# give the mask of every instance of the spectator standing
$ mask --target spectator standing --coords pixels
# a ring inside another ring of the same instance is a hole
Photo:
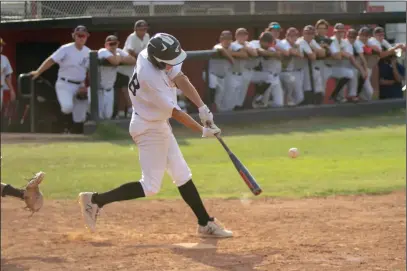
[[[257,65],[253,59],[255,57],[257,57],[257,52],[255,48],[250,47],[250,43],[248,41],[249,35],[248,31],[244,28],[238,28],[235,33],[235,39],[234,43],[236,43],[242,46],[244,50],[250,58],[246,59],[242,58],[234,60],[241,63],[239,64],[242,65],[242,81],[239,87],[239,91],[236,97],[236,103],[235,110],[239,110],[243,109],[244,103],[253,72],[253,68],[259,64],[257,60]]]
[[[303,95],[297,95],[297,104],[300,103],[301,105],[310,104],[317,104],[321,103],[322,97],[323,89],[320,71],[320,68],[317,64],[316,60],[318,55],[323,55],[324,51],[314,39],[315,35],[315,28],[311,25],[306,25],[303,30],[303,36],[297,40],[301,52],[303,53],[304,57],[301,64],[303,73]]]
[[[326,20],[322,19],[315,24],[316,33],[315,40],[324,51],[324,55],[317,57],[316,63],[320,70],[321,76],[321,82],[323,89],[323,93],[325,97],[327,81],[331,77],[332,73],[332,63],[325,60],[328,58],[339,60],[340,56],[339,52],[335,45],[331,45],[332,41],[328,35],[329,24]]]
[[[136,59],[132,56],[118,47],[119,41],[117,37],[113,35],[109,35],[105,40],[105,47],[100,49],[98,52],[98,57],[100,61],[106,60],[109,65],[100,65],[100,86],[98,91],[99,117],[102,119],[111,119],[113,114],[114,96],[114,92],[113,90],[115,81],[116,81],[118,65],[122,64],[129,65],[136,65]]]
[[[83,128],[89,104],[89,99],[88,90],[85,85],[85,81],[89,67],[89,57],[90,49],[85,45],[90,33],[85,26],[79,25],[74,30],[72,34],[74,42],[63,45],[42,63],[40,67],[35,71],[31,72],[33,81],[56,63],[59,64],[58,78],[55,86],[58,101],[61,107],[62,116],[61,118],[65,125],[65,132],[78,133],[83,133]]]
[[[279,76],[279,67],[281,67],[278,62],[281,62],[281,52],[277,51],[274,47],[275,42],[272,34],[266,31],[261,34],[258,40],[251,41],[251,47],[256,48],[258,54],[261,58],[260,62],[262,67],[262,71],[253,71],[252,82],[257,83],[262,83],[264,92],[256,94],[252,104],[253,108],[266,108],[270,106],[269,103],[271,96],[273,100],[271,106],[280,107],[284,106],[284,96]]]
[[[132,113],[132,107],[130,99],[128,93],[128,86],[129,80],[132,76],[135,65],[125,65],[119,67],[117,76],[116,87],[119,91],[118,96],[118,117],[121,118],[128,117],[130,117]],[[151,36],[147,33],[148,29],[148,23],[144,20],[137,20],[134,26],[134,32],[129,35],[126,40],[123,50],[131,56],[137,59],[138,54],[147,47],[150,37]]]
[[[287,30],[285,39],[280,42],[284,48],[289,48],[288,53],[289,51],[289,56],[283,56],[282,65],[282,74],[281,72],[280,77],[287,99],[287,103],[290,107],[297,104],[293,101],[296,99],[292,96],[299,92],[302,92],[303,85],[301,68],[297,64],[296,58],[300,58],[304,55],[302,55],[298,44],[296,44],[299,34],[298,30],[292,27]]]
[[[225,87],[226,81],[226,77],[230,74],[231,68],[235,61],[231,53],[230,47],[233,41],[233,36],[231,32],[227,30],[221,32],[219,39],[219,43],[212,48],[217,51],[216,55],[208,61],[209,81],[209,99],[208,103],[212,108],[214,104],[218,110],[223,111],[222,104],[226,91]]]
[[[397,62],[397,56],[389,56],[380,61],[379,66],[379,99],[386,99],[403,98],[403,92],[402,90],[403,86],[402,82],[405,75],[405,67]]]
[[[350,83],[348,87],[349,87],[349,92],[348,96],[351,101],[358,101],[358,88],[360,84],[362,88],[360,89],[364,91],[363,96],[369,100],[370,100],[373,94],[373,89],[370,82],[370,77],[366,60],[364,56],[364,46],[363,42],[357,39],[358,33],[355,29],[349,29],[347,33],[347,38],[348,42],[352,45],[353,49],[354,55],[358,64],[362,66],[363,69],[367,75],[365,78],[353,65],[352,69],[354,74],[353,80],[357,80],[357,83]]]
[[[341,60],[334,62],[332,70],[332,77],[338,79],[337,83],[331,97],[335,102],[344,102],[348,101],[344,97],[340,98],[339,94],[344,86],[348,84],[350,89],[357,87],[358,79],[354,76],[353,67],[357,68],[363,76],[364,80],[367,78],[367,74],[363,68],[355,60],[353,47],[345,37],[346,32],[345,27],[342,23],[337,23],[334,28],[334,35],[332,38],[331,36],[332,42],[339,51],[341,56]]]
[[[6,44],[2,38],[0,38],[0,43],[1,63],[1,67],[0,71],[1,83],[0,89],[1,95],[1,106],[0,108],[2,108],[3,102],[3,92],[8,91],[9,91],[10,95],[10,100],[13,101],[15,100],[15,91],[11,81],[11,76],[13,72],[13,70],[10,64],[9,60],[6,56],[2,54],[3,48]]]

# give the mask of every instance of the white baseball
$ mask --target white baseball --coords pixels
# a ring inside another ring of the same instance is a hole
[[[290,148],[288,153],[291,158],[296,158],[299,154],[299,152],[297,148]]]

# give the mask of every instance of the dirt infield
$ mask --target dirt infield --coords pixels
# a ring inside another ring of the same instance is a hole
[[[195,221],[192,214],[182,201],[135,201],[115,203],[105,207],[98,223],[98,233],[92,235],[83,229],[78,204],[72,201],[47,201],[42,211],[29,218],[27,213],[21,209],[23,204],[11,198],[2,198],[1,270],[54,270],[189,270],[302,270],[347,270],[405,270],[405,247],[406,209],[404,192],[396,192],[388,195],[335,197],[297,200],[260,199],[252,202],[235,200],[206,200],[207,207],[216,213],[223,223],[235,232],[235,238],[220,240],[201,240],[194,235]]]

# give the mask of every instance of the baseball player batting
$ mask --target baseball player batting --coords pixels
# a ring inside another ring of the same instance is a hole
[[[184,200],[190,207],[198,219],[198,234],[203,237],[232,237],[232,232],[226,229],[214,218],[208,214],[192,179],[191,171],[181,152],[168,121],[172,117],[190,129],[202,133],[202,137],[212,137],[216,134],[220,134],[221,130],[214,124],[212,113],[203,102],[195,88],[181,70],[182,63],[186,58],[187,54],[181,47],[180,43],[174,36],[164,33],[158,33],[150,39],[147,47],[138,56],[136,67],[129,84],[128,90],[133,106],[133,113],[130,123],[129,132],[133,140],[139,149],[139,159],[142,171],[141,181],[128,183],[110,191],[103,193],[83,192],[79,194],[79,202],[86,227],[91,231],[95,231],[96,221],[100,208],[112,202],[127,200],[151,196],[159,192],[165,171],[169,174]],[[177,104],[176,97],[177,86],[199,109],[199,117],[204,126],[202,126],[181,110]]]
[[[37,70],[31,72],[33,81],[44,72],[50,68],[56,63],[59,64],[58,79],[55,86],[58,101],[60,105],[62,113],[62,117],[67,124],[66,131],[74,133],[83,133],[83,125],[86,120],[86,115],[89,104],[88,90],[85,86],[85,81],[89,64],[89,55],[90,49],[85,44],[89,35],[87,28],[81,25],[75,28],[72,34],[74,42],[63,45],[41,64]]]

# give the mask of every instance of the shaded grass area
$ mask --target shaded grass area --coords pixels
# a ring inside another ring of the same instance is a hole
[[[405,188],[406,143],[405,112],[393,112],[383,116],[370,116],[354,118],[320,118],[278,123],[266,123],[246,125],[242,127],[230,126],[222,127],[225,140],[229,146],[255,177],[265,192],[260,196],[289,197],[325,196],[337,194],[367,193],[371,194],[384,193]],[[47,174],[43,187],[44,193],[48,198],[75,198],[80,191],[105,191],[128,181],[137,181],[141,175],[138,158],[137,148],[132,142],[127,131],[117,129],[109,125],[99,126],[98,131],[94,136],[95,142],[76,142],[41,144],[7,144],[2,146],[2,181],[21,186],[32,173],[43,169]],[[239,176],[226,153],[215,139],[201,139],[199,135],[178,127],[174,129],[184,155],[193,173],[193,179],[204,197],[240,198],[250,196],[250,192]],[[160,194],[153,198],[179,198],[178,191],[166,175]],[[298,147],[301,155],[296,159],[289,159],[287,153],[290,147]],[[102,141],[107,138],[125,138],[125,140]]]

